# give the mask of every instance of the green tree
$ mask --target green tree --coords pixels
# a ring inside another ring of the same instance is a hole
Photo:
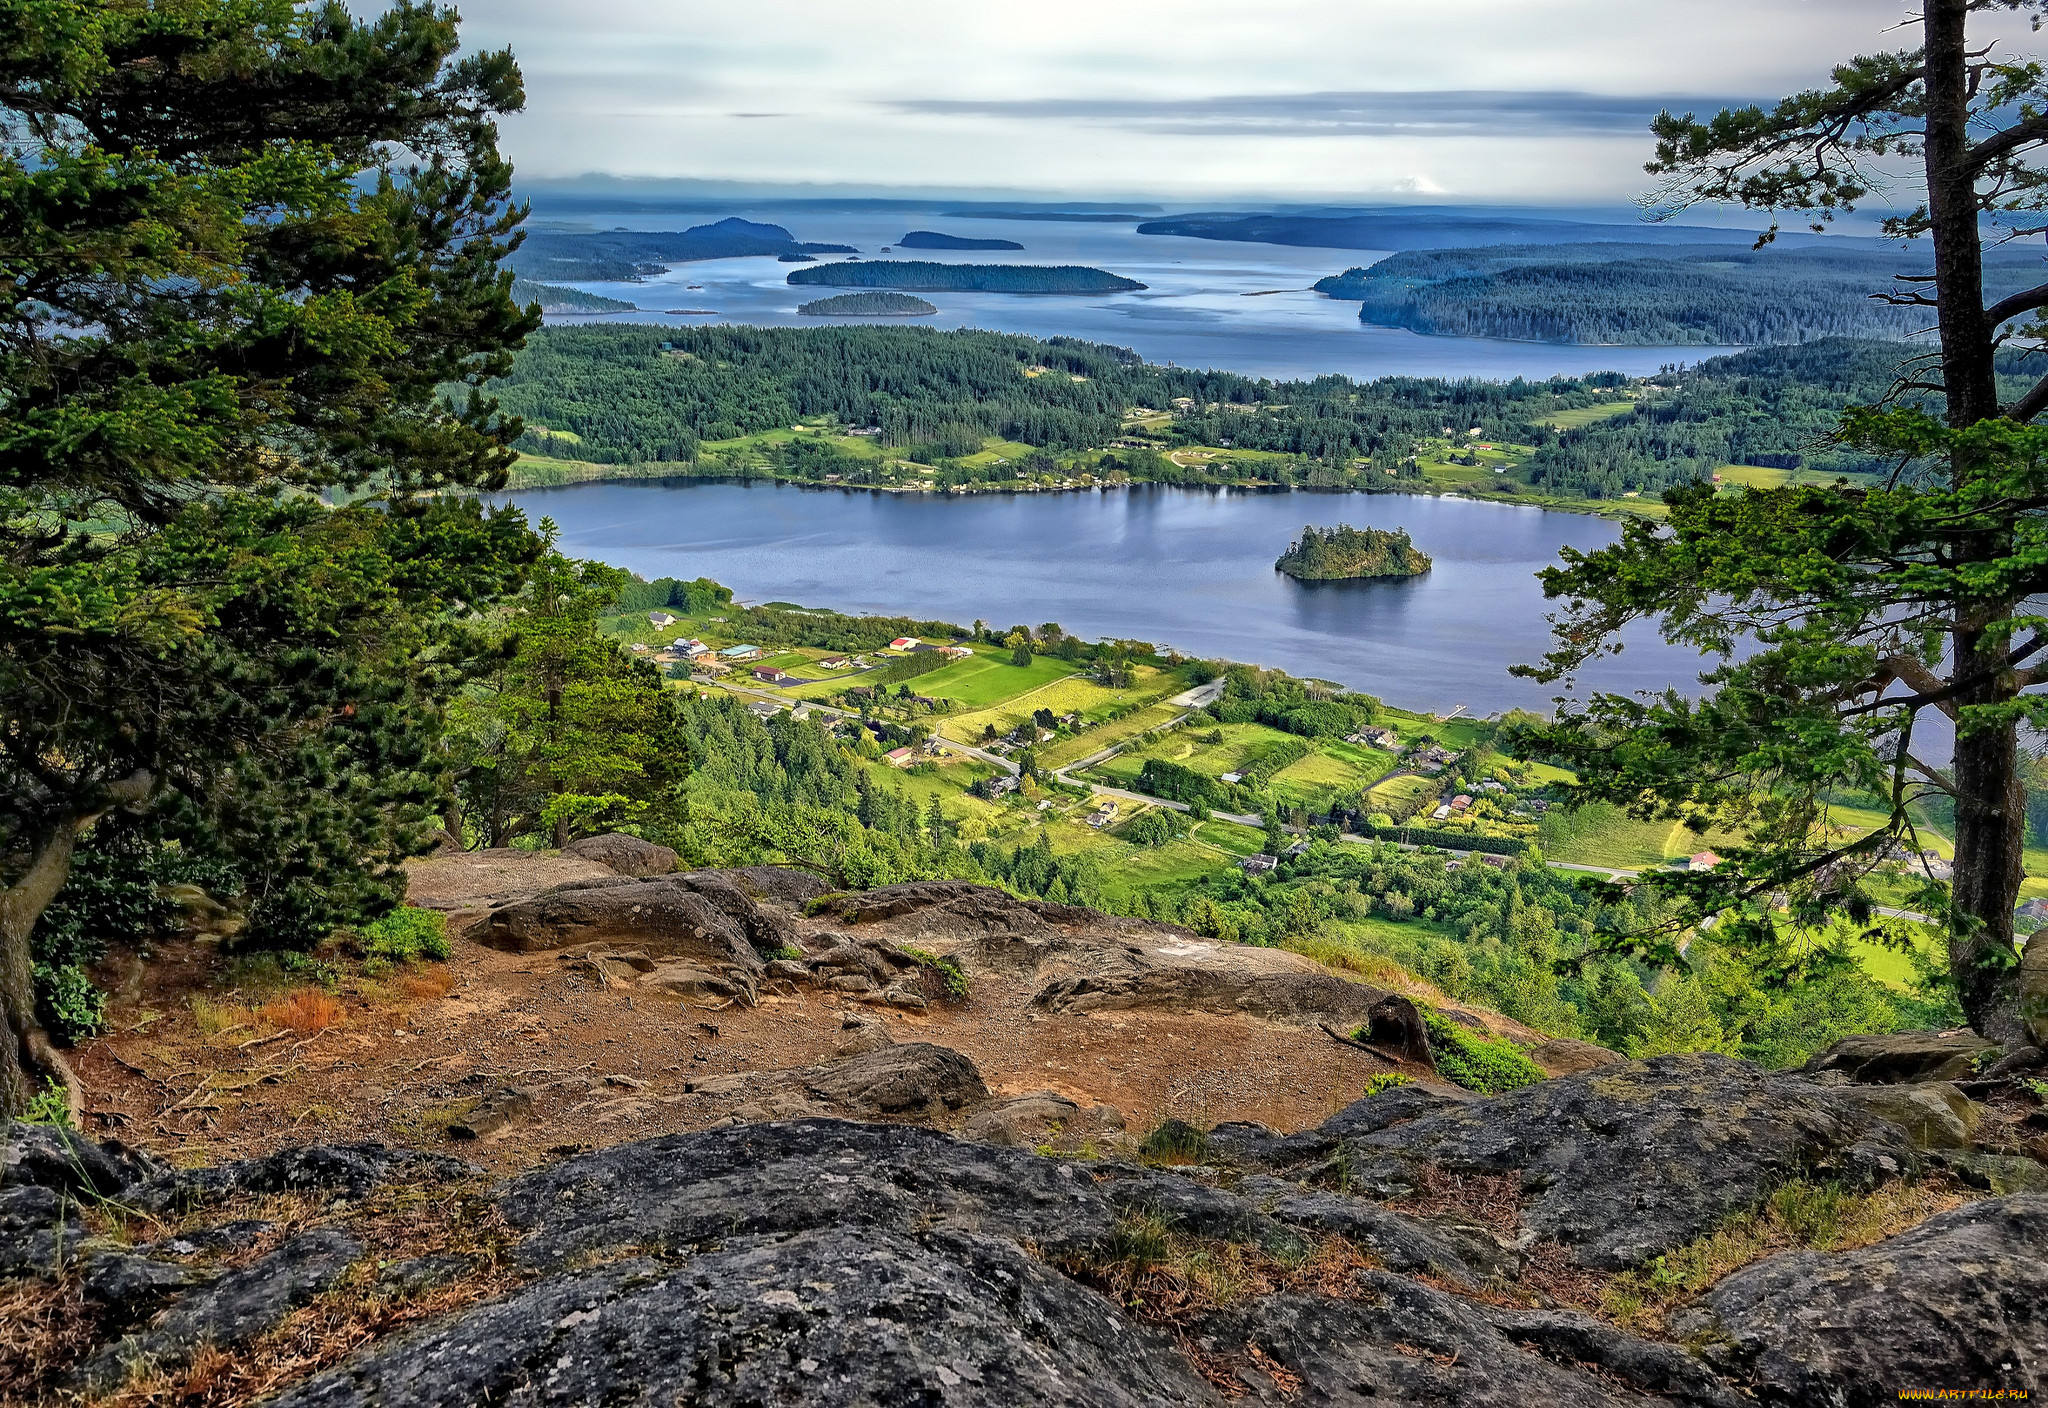
[[[1033,662],[1033,649],[1029,638],[1021,629],[1013,632],[1003,640],[1003,645],[1011,651],[1011,663],[1018,668],[1028,668]]]
[[[1657,879],[1687,900],[1682,922],[1726,912],[1724,935],[1794,965],[1805,960],[1775,901],[1786,895],[1797,927],[1870,912],[1867,878],[1898,840],[1917,855],[1916,818],[1933,799],[1955,815],[1954,884],[1925,882],[1915,903],[1947,926],[1952,978],[1972,1026],[2015,1047],[2048,1041],[2048,942],[2015,956],[2013,918],[2026,826],[2018,729],[2048,719],[2041,685],[2048,624],[2027,602],[2048,587],[2048,432],[2028,425],[2048,404],[2048,377],[2003,403],[1993,354],[2004,337],[2036,331],[2048,284],[1988,302],[1982,285],[1985,231],[2038,229],[2048,190],[2039,160],[2048,136],[2048,70],[1970,37],[1973,16],[2041,8],[2032,0],[1926,0],[1917,48],[1856,58],[1836,70],[1832,86],[1701,120],[1664,113],[1653,124],[1666,208],[1707,200],[1806,213],[1817,227],[1877,190],[1885,163],[1911,163],[1921,201],[1885,222],[1891,234],[1932,244],[1933,273],[1884,295],[1934,312],[1940,351],[1909,366],[1902,383],[1943,396],[1944,422],[1908,406],[1848,412],[1842,434],[1894,466],[1875,488],[1807,485],[1721,496],[1703,482],[1668,492],[1668,526],[1630,525],[1615,548],[1576,554],[1544,575],[1545,592],[1568,603],[1541,678],[1558,678],[1605,649],[1629,620],[1657,618],[1666,637],[1719,656],[1705,699],[1600,697],[1566,710],[1557,727],[1523,730],[1523,752],[1562,755],[1581,769],[1583,794],[1745,837],[1712,874]],[[1880,798],[1887,823],[1853,839],[1831,824],[1829,800],[1847,793]],[[1942,767],[1936,751],[1952,731],[1952,759]]]
[[[286,0],[189,0],[177,5],[0,0],[0,386],[0,785],[11,803],[0,816],[0,1112],[20,1110],[41,1078],[78,1084],[36,1019],[29,943],[41,913],[64,888],[78,837],[111,811],[133,814],[198,850],[232,855],[250,891],[254,932],[284,940],[393,900],[393,861],[423,845],[440,769],[432,746],[438,703],[462,676],[469,645],[460,617],[516,585],[533,549],[519,516],[420,492],[499,484],[519,430],[478,393],[538,320],[514,306],[498,266],[518,223],[493,119],[522,105],[519,71],[505,52],[459,57],[454,13],[408,2],[361,23],[338,4],[303,7]],[[363,496],[335,510],[308,493],[336,486]],[[439,395],[449,386],[472,388],[457,407]]]

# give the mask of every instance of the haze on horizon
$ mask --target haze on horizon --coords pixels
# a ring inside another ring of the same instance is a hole
[[[1625,202],[1644,190],[1648,118],[1662,106],[1705,113],[1729,102],[1766,101],[1824,81],[1834,62],[1898,43],[1888,31],[1909,7],[1866,0],[1429,0],[1421,5],[1390,0],[1050,0],[1025,8],[906,0],[856,6],[811,0],[580,0],[474,0],[462,9],[471,46],[512,46],[527,76],[528,111],[506,123],[505,146],[528,181],[602,175],[847,188],[1004,191],[1191,199],[1499,201],[1565,205]]]

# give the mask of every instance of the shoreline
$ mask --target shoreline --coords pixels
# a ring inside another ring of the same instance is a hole
[[[1476,493],[1464,488],[1437,488],[1407,484],[1376,488],[1329,487],[1300,485],[1278,486],[1257,481],[1174,484],[1147,480],[1085,484],[980,484],[941,489],[926,485],[865,485],[812,481],[771,474],[701,474],[680,463],[663,462],[639,465],[605,465],[589,462],[555,461],[574,468],[551,480],[529,479],[522,483],[516,463],[503,487],[491,492],[505,494],[569,488],[586,484],[679,481],[711,483],[765,483],[811,490],[950,497],[995,494],[1079,493],[1150,487],[1221,490],[1245,493],[1302,493],[1372,496],[1392,494],[1444,498],[1511,508],[1517,507],[1622,520],[1640,517],[1660,517],[1658,500],[1615,501],[1566,499],[1528,494]]]

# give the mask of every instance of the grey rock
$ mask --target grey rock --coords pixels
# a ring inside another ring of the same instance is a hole
[[[52,1227],[43,1227],[0,1233],[0,1281],[13,1278],[55,1279],[76,1262],[88,1248],[89,1240],[82,1226],[68,1222]]]
[[[1740,1375],[1759,1402],[1772,1405],[1821,1404],[1852,1408],[1895,1403],[1902,1388],[2039,1390],[2048,1380],[2048,1195],[2016,1195],[1964,1205],[1879,1244],[1846,1253],[1784,1253],[1732,1274],[1706,1293],[1697,1306],[1672,1319],[1675,1331],[1707,1341],[1706,1355],[1725,1372]]]
[[[444,1255],[413,1258],[396,1262],[380,1268],[376,1282],[381,1290],[400,1295],[414,1295],[463,1278],[473,1270],[473,1263],[465,1257]]]
[[[1523,1224],[1534,1236],[1564,1243],[1585,1266],[1625,1268],[1691,1241],[1793,1177],[1880,1176],[1888,1164],[1902,1175],[1917,1166],[1917,1156],[1896,1127],[1881,1120],[1849,1091],[1767,1073],[1748,1063],[1712,1055],[1660,1057],[1544,1082],[1495,1098],[1447,1109],[1344,1139],[1351,1179],[1377,1196],[1397,1196],[1422,1184],[1421,1163],[1434,1163],[1454,1173],[1517,1173],[1524,1191]],[[1355,1105],[1336,1118],[1354,1121]]]
[[[688,960],[714,968],[761,969],[764,961],[750,933],[774,928],[750,898],[732,884],[701,873],[638,879],[617,877],[564,884],[494,910],[469,931],[469,937],[488,946],[515,953],[554,950],[592,943],[633,946],[655,958]],[[768,952],[783,946],[778,942],[765,945]]]
[[[1104,1103],[1085,1107],[1077,1101],[1053,1091],[1036,1091],[1005,1101],[976,1115],[960,1129],[962,1137],[1005,1146],[1034,1148],[1049,1145],[1068,1147],[1108,1138],[1123,1131],[1126,1123],[1120,1111]]]
[[[849,1013],[842,1020],[840,1041],[835,1053],[836,1058],[843,1059],[863,1054],[894,1044],[895,1039],[883,1021],[876,1015],[867,1013]]]
[[[882,1000],[888,1005],[906,1010],[922,1012],[928,1010],[929,1004],[922,994],[912,988],[900,985],[890,987],[881,994]]]
[[[1442,1408],[1644,1408],[1653,1400],[1594,1373],[1554,1362],[1515,1343],[1470,1303],[1386,1272],[1362,1272],[1357,1278],[1358,1300],[1338,1300],[1287,1293],[1270,1296],[1203,1322],[1194,1338],[1209,1354],[1247,1361],[1240,1378],[1252,1392],[1248,1402],[1358,1408],[1368,1404],[1415,1405]],[[1248,1346],[1255,1346],[1302,1382],[1292,1393],[1280,1387],[1249,1360]]]
[[[759,998],[754,976],[738,964],[719,967],[700,966],[693,962],[670,962],[657,965],[638,984],[644,990],[663,993],[682,1000],[719,1008],[737,1003],[751,1007]]]
[[[1454,1218],[1421,1218],[1388,1209],[1365,1199],[1314,1189],[1267,1176],[1243,1178],[1236,1192],[1262,1208],[1273,1219],[1314,1233],[1339,1235],[1372,1252],[1389,1269],[1401,1272],[1424,1272],[1470,1286],[1516,1277],[1520,1267],[1519,1255],[1500,1246],[1485,1227]]]
[[[205,1256],[235,1253],[246,1249],[274,1230],[275,1224],[264,1220],[236,1219],[209,1227],[190,1230],[149,1245],[146,1249],[161,1255],[182,1257]]]
[[[942,1117],[945,1113],[988,1102],[990,1093],[973,1061],[959,1052],[929,1043],[891,1044],[805,1073],[803,1087],[812,1097],[843,1112],[874,1115]]]
[[[1947,1033],[1922,1031],[1850,1036],[1812,1058],[1803,1069],[1807,1073],[1840,1071],[1859,1083],[1892,1084],[1926,1081],[1951,1081],[1972,1076],[1983,1053],[1998,1050],[1997,1045],[1968,1031]]]
[[[1552,1038],[1527,1048],[1525,1054],[1551,1076],[1569,1075],[1620,1064],[1629,1059],[1620,1053],[1593,1043],[1571,1038]]]
[[[91,1257],[81,1286],[86,1297],[107,1307],[125,1321],[132,1320],[171,1293],[192,1284],[200,1276],[188,1266],[123,1251],[109,1251]]]
[[[1673,1345],[1643,1340],[1577,1312],[1486,1307],[1480,1313],[1514,1342],[1532,1348],[1548,1359],[1572,1365],[1593,1365],[1633,1387],[1672,1401],[1707,1408],[1743,1408],[1750,1401],[1717,1379],[1699,1358]]]
[[[527,1234],[516,1253],[524,1261],[545,1266],[631,1247],[691,1249],[741,1236],[782,1235],[826,1227],[951,1228],[1032,1243],[1052,1256],[1089,1250],[1109,1238],[1115,1209],[1084,1167],[1026,1152],[971,1144],[919,1127],[808,1120],[667,1136],[583,1155],[512,1179],[499,1200],[507,1221]]]
[[[764,978],[800,983],[810,982],[812,976],[810,969],[801,961],[786,959],[776,959],[767,963],[763,974]]]
[[[145,1153],[125,1147],[117,1141],[99,1143],[69,1129],[51,1125],[10,1121],[0,1124],[0,1189],[28,1185],[70,1194],[118,1195],[135,1183],[162,1174],[165,1166]]]
[[[266,1332],[337,1281],[363,1249],[357,1241],[336,1229],[321,1229],[300,1235],[253,1263],[180,1297],[149,1327],[126,1336],[98,1352],[84,1367],[87,1386],[101,1392],[121,1382],[137,1366],[167,1367],[182,1364],[202,1345],[232,1349]]]
[[[837,1227],[812,1230],[775,1242],[734,1245],[673,1266],[645,1258],[546,1280],[509,1298],[382,1345],[285,1393],[277,1408],[365,1408],[404,1405],[491,1403],[509,1408],[594,1404],[743,1408],[784,1403],[836,1408],[887,1404],[995,1408],[1024,1403],[1114,1408],[1217,1404],[1218,1399],[1162,1334],[1133,1326],[1108,1303],[998,1238]]]
[[[391,1148],[375,1142],[350,1145],[318,1145],[284,1150],[258,1158],[197,1169],[169,1171],[129,1190],[123,1201],[148,1213],[182,1213],[239,1195],[323,1190],[346,1200],[358,1200],[386,1184],[442,1182],[481,1174],[475,1165],[443,1156]]]
[[[456,1140],[474,1140],[494,1133],[514,1123],[531,1118],[534,1108],[532,1092],[516,1087],[500,1086],[485,1093],[465,1115],[447,1125],[447,1135]]]
[[[579,839],[562,848],[562,854],[602,864],[622,876],[643,877],[671,874],[677,867],[677,854],[673,850],[624,833],[608,833]]]
[[[1899,1128],[1917,1150],[1969,1148],[1981,1119],[1981,1109],[1950,1082],[1926,1081],[1907,1085],[1852,1085],[1840,1089],[1838,1099],[1853,1102],[1873,1115]]]
[[[1303,1238],[1263,1212],[1255,1202],[1178,1174],[1113,1165],[1097,1167],[1095,1176],[1102,1181],[1113,1206],[1126,1215],[1139,1214],[1156,1219],[1177,1233],[1207,1239],[1253,1243],[1276,1255],[1294,1255],[1306,1250]]]
[[[830,887],[823,879],[807,871],[775,866],[755,866],[725,869],[718,873],[755,900],[800,907],[830,892]]]
[[[71,1210],[77,1206],[70,1198],[53,1189],[39,1185],[23,1185],[0,1189],[0,1234],[52,1226],[62,1218],[75,1215]]]

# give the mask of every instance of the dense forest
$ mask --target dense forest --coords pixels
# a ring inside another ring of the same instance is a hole
[[[792,271],[787,280],[791,285],[819,285],[861,288],[889,288],[921,292],[967,291],[1024,294],[1095,294],[1143,290],[1144,284],[1102,270],[1078,266],[985,265],[886,260],[882,261],[840,261]]]
[[[839,295],[811,301],[800,305],[797,310],[800,315],[815,316],[926,316],[936,314],[938,310],[932,303],[912,295],[889,291],[874,291]]]
[[[734,217],[676,232],[615,230],[606,232],[589,232],[537,227],[527,230],[525,242],[507,262],[519,274],[536,279],[596,282],[637,282],[673,263],[718,258],[787,254],[858,253],[852,246],[799,242],[783,226],[751,222]]]
[[[1300,580],[1319,581],[1415,576],[1430,571],[1432,559],[1414,546],[1405,530],[1354,529],[1346,523],[1328,530],[1307,524],[1300,538],[1294,541],[1275,563],[1276,570]]]
[[[1022,250],[1026,247],[1019,242],[997,238],[971,238],[930,231],[910,231],[897,241],[898,247],[958,250]]]
[[[1229,373],[1146,364],[1124,349],[1067,338],[1038,339],[983,331],[885,327],[765,328],[552,327],[533,335],[508,378],[493,384],[505,407],[529,422],[522,449],[604,463],[691,461],[701,442],[729,439],[824,416],[846,427],[875,428],[888,446],[930,445],[941,458],[971,454],[990,434],[1055,453],[1105,447],[1120,439],[1127,409],[1182,405],[1165,438],[1181,444],[1226,445],[1326,460],[1376,456],[1392,464],[1451,420],[1505,438],[1554,435],[1530,423],[1556,411],[1589,404],[1622,378],[1499,383],[1391,377],[1363,385],[1341,377],[1279,383]],[[1120,457],[1120,467],[1138,478],[1171,480],[1182,473],[1155,450],[1138,448]]]
[[[1881,302],[1875,294],[1903,288],[1893,277],[1926,273],[1926,251],[1859,241],[1825,246],[1698,249],[1643,243],[1522,244],[1409,251],[1320,281],[1314,286],[1334,298],[1361,301],[1361,321],[1428,334],[1569,343],[1676,345],[1780,344],[1834,336],[1905,338],[1928,330],[1927,310]],[[2007,251],[1987,261],[1986,287],[1996,297],[2040,282],[2042,267],[2039,254]]]

